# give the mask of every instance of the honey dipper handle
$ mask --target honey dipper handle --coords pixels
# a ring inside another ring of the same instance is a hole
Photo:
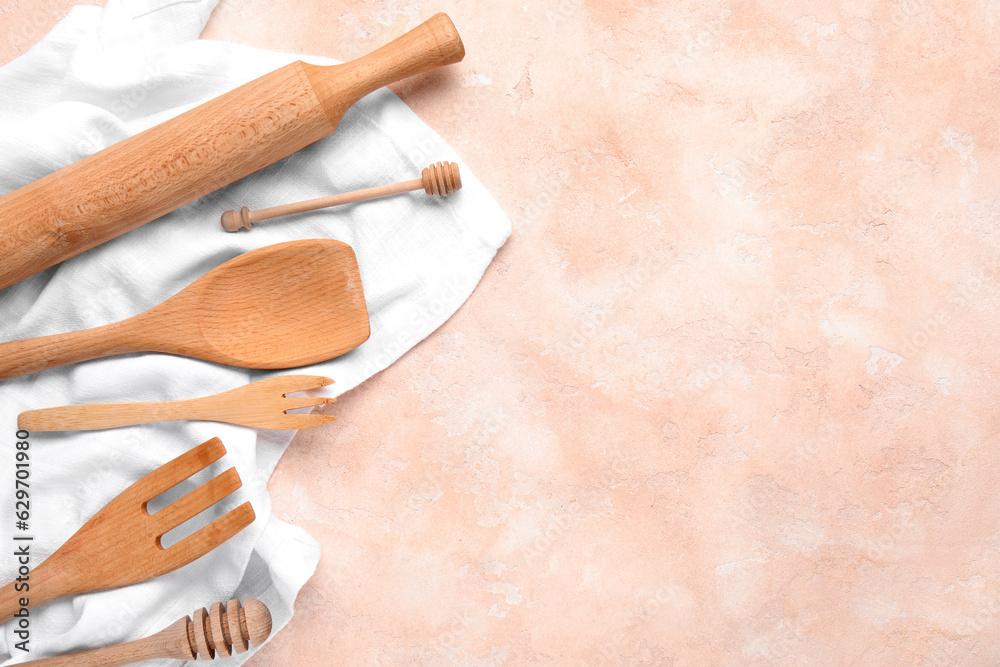
[[[414,180],[370,188],[353,192],[308,200],[291,204],[272,207],[251,212],[252,221],[256,222],[293,214],[339,205],[358,202],[388,196],[419,189],[423,187],[423,183],[421,179]]]
[[[195,656],[187,637],[187,626],[190,621],[186,616],[160,632],[145,638],[130,642],[23,663],[37,667],[118,667],[138,662],[160,658],[168,658],[184,660],[194,660]]]
[[[162,656],[155,654],[148,654],[143,650],[144,646],[133,646],[133,644],[141,644],[146,640],[138,640],[134,642],[57,656],[23,663],[37,667],[118,667],[144,660],[151,660]]]

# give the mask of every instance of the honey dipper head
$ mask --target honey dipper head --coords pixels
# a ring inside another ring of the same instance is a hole
[[[260,646],[269,636],[272,629],[272,620],[269,610],[265,604],[256,599],[248,598],[243,601],[243,608],[240,613],[241,617],[241,624],[245,629],[251,646]]]
[[[426,194],[430,195],[446,197],[462,187],[458,165],[450,162],[438,162],[424,169],[422,173],[423,184]]]
[[[246,598],[241,607],[239,599],[232,599],[227,602],[213,604],[209,609],[203,608],[195,610],[191,616],[180,621],[187,624],[180,632],[185,632],[191,654],[201,660],[212,660],[246,652],[250,648],[259,646],[269,637],[272,627],[272,620],[268,608],[260,601]],[[174,626],[163,631],[170,632]]]

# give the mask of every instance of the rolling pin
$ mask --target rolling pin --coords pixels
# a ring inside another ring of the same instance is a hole
[[[140,226],[273,163],[332,133],[348,108],[366,94],[398,80],[462,60],[465,52],[462,41],[449,16],[440,13],[370,54],[340,65],[319,66],[297,61],[247,83],[216,98],[0,197],[0,290],[8,286]]]

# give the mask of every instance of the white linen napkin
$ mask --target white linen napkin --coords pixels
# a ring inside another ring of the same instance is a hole
[[[413,178],[432,160],[460,161],[456,154],[387,89],[364,98],[345,116],[335,134],[262,171],[60,265],[0,292],[0,342],[102,325],[137,314],[163,301],[215,266],[249,250],[292,239],[335,238],[351,244],[357,255],[371,321],[372,337],[358,349],[331,362],[279,373],[254,372],[160,354],[129,355],[84,363],[0,382],[0,581],[13,580],[17,564],[13,555],[14,517],[14,445],[17,415],[23,410],[74,403],[170,400],[208,395],[277,374],[305,373],[332,376],[331,397],[350,389],[388,365],[440,325],[466,300],[510,230],[510,222],[474,175],[462,164],[463,189],[446,200],[407,195],[264,223],[249,232],[228,234],[218,225],[221,211],[245,205],[258,208]],[[291,619],[294,598],[318,564],[319,546],[304,531],[272,517],[266,483],[293,434],[207,423],[179,422],[84,433],[31,434],[31,503],[32,567],[54,551],[94,513],[141,476],[214,435],[222,438],[229,454],[182,488],[183,492],[234,465],[244,487],[197,527],[250,499],[258,520],[226,544],[184,568],[143,584],[59,600],[31,611],[29,655],[15,649],[14,624],[4,625],[0,655],[9,664],[148,636],[197,608],[234,597],[256,597],[270,605],[276,632]],[[197,39],[215,4],[214,0],[109,0],[105,8],[77,7],[28,53],[0,69],[0,195],[301,57]],[[329,59],[307,58],[310,63],[333,64]],[[240,664],[248,654],[224,664]]]

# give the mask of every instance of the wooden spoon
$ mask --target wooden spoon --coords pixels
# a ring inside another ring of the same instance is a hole
[[[32,373],[76,362],[108,356],[140,352],[164,352],[235,366],[260,369],[283,369],[308,365],[338,357],[363,343],[371,333],[356,257],[349,245],[335,240],[313,239],[286,242],[251,251],[222,264],[156,307],[123,321],[86,330],[0,344],[0,380]]]

